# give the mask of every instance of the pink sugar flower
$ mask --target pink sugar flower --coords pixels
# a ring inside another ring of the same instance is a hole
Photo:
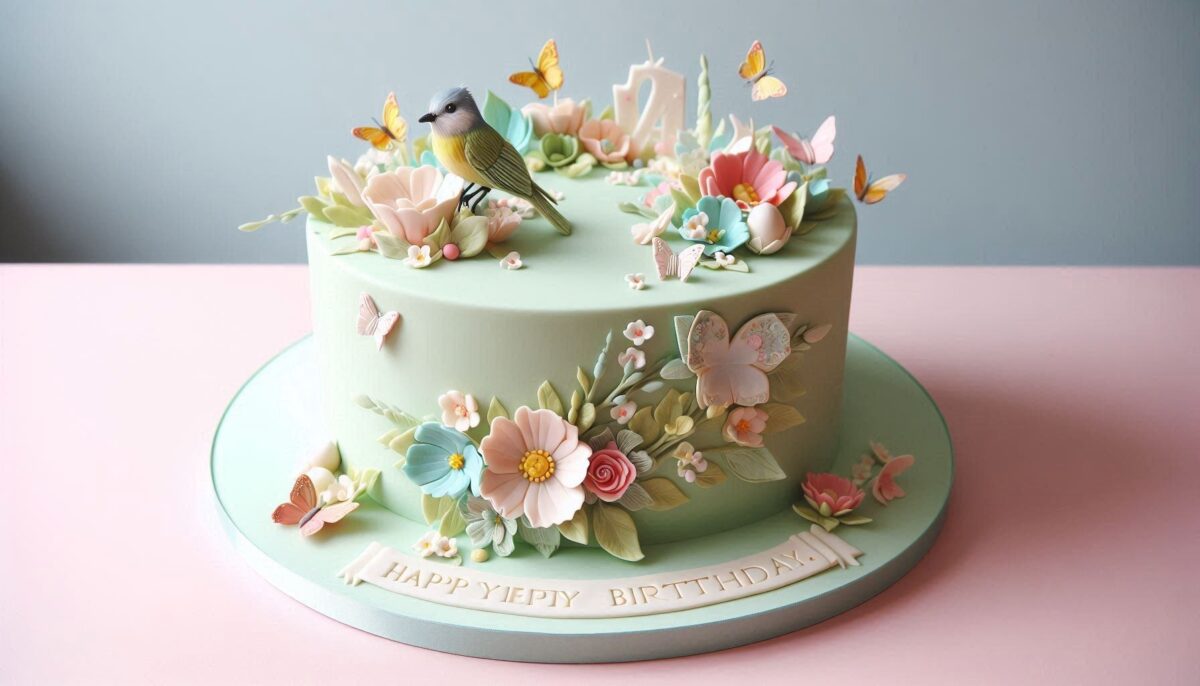
[[[849,513],[860,505],[865,497],[865,493],[848,479],[831,473],[817,473],[809,472],[802,487],[805,499],[811,507],[825,517],[838,517]]]
[[[880,504],[887,505],[889,501],[906,495],[905,491],[895,482],[895,478],[912,466],[916,459],[911,455],[894,456],[886,462],[879,473],[871,483],[872,494]]]
[[[763,443],[762,433],[766,427],[768,416],[766,411],[753,407],[736,407],[727,416],[722,433],[726,440],[748,447],[761,447]]]
[[[787,180],[787,173],[780,162],[770,159],[753,148],[743,152],[733,154],[719,153],[714,155],[709,166],[700,171],[698,181],[702,194],[708,196],[723,196],[733,199],[744,211],[760,203],[781,204],[797,189],[797,182]]]

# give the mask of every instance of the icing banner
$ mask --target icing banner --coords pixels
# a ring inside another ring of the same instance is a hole
[[[835,567],[858,566],[859,551],[834,534],[815,525],[770,549],[732,561],[697,568],[616,579],[553,580],[515,577],[427,561],[374,542],[339,573],[339,577],[353,585],[365,582],[391,592],[446,605],[526,616],[558,618],[606,618],[656,614],[701,607],[777,589]]]

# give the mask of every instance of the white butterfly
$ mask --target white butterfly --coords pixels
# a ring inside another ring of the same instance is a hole
[[[811,139],[804,139],[790,134],[776,127],[772,127],[774,132],[780,139],[792,157],[806,165],[819,165],[827,163],[833,155],[836,132],[835,118],[831,115],[825,119]]]
[[[369,336],[374,336],[377,346],[377,350],[382,350],[385,338],[400,318],[399,312],[391,311],[381,314],[372,297],[366,293],[362,293],[360,297],[359,311],[357,321],[357,330],[360,335]]]
[[[668,244],[660,238],[654,237],[652,242],[654,259],[660,280],[665,280],[673,275],[685,282],[700,260],[703,254],[704,244],[695,244],[682,250],[678,254],[674,253]]]

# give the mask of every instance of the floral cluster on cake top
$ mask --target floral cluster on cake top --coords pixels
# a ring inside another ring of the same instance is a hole
[[[541,215],[565,235],[572,231],[570,203],[547,184],[546,177],[604,175],[609,183],[638,189],[619,208],[640,218],[629,228],[633,242],[653,247],[651,262],[661,280],[676,277],[684,282],[697,265],[716,270],[749,271],[745,255],[771,256],[827,218],[842,191],[831,186],[825,166],[835,152],[836,120],[830,115],[809,139],[780,128],[713,116],[708,60],[701,56],[696,108],[692,126],[686,124],[686,79],[652,57],[630,67],[626,82],[613,86],[613,102],[597,111],[591,101],[558,96],[564,80],[556,42],[547,41],[531,71],[514,73],[510,81],[530,88],[539,99],[517,109],[489,89],[480,107],[464,87],[436,93],[419,122],[430,125],[430,134],[412,137],[394,93],[386,99],[381,122],[352,130],[355,136],[372,146],[353,163],[330,156],[327,160],[329,176],[316,178],[317,194],[299,198],[299,207],[239,227],[249,232],[275,220],[288,221],[303,211],[328,224],[327,237],[336,242],[335,254],[373,251],[419,269],[488,252],[507,270],[522,267],[521,256],[502,247],[525,220]],[[761,44],[754,43],[739,71],[756,99],[784,96],[787,87],[769,72]],[[871,181],[859,156],[853,184],[855,198],[867,204],[878,202],[905,179],[902,173]],[[645,276],[634,271],[625,278],[633,289],[645,288]],[[646,82],[651,86],[643,102],[640,94]],[[677,251],[667,243],[673,240],[683,246]]]

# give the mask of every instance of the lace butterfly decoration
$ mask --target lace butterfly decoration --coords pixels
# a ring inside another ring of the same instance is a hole
[[[677,277],[681,282],[686,282],[688,278],[699,262],[703,254],[705,245],[701,244],[695,244],[682,250],[677,255],[665,241],[655,236],[652,241],[654,259],[659,279],[665,280],[673,276]]]
[[[361,335],[374,337],[377,345],[377,350],[381,350],[384,344],[385,338],[394,327],[400,316],[397,311],[389,311],[381,314],[373,298],[368,293],[362,293],[360,297],[359,309],[357,321],[357,332]]]
[[[272,520],[278,524],[299,526],[301,535],[308,536],[315,534],[327,524],[336,523],[359,507],[359,503],[351,500],[328,505],[323,505],[310,478],[303,473],[297,479],[290,494],[289,502],[281,504],[272,512]]]
[[[687,367],[698,376],[696,398],[700,407],[717,406],[752,406],[766,402],[771,394],[767,374],[781,364],[791,352],[791,340],[787,327],[777,314],[771,313],[756,316],[748,321],[731,337],[728,325],[721,316],[711,311],[701,310],[692,322],[687,337],[688,342],[686,360]]]

